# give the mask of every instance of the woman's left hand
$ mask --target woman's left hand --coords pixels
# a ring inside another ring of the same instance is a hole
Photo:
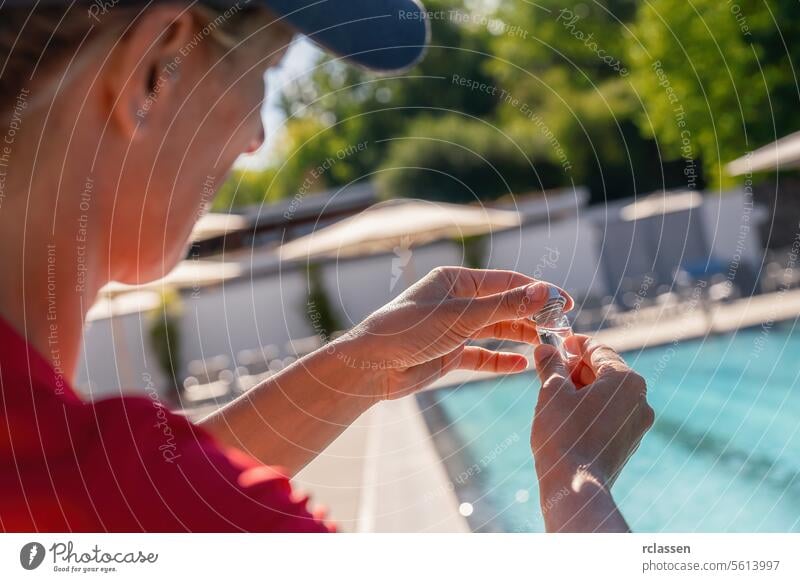
[[[453,370],[460,369],[513,373],[523,371],[527,366],[526,357],[516,353],[494,351],[466,344],[472,339],[491,338],[538,344],[535,324],[528,318],[545,304],[550,285],[513,271],[479,270],[456,267],[438,267],[391,302],[368,317],[351,331],[329,345],[329,352],[348,366],[375,373],[375,398],[379,400],[398,398],[417,391]],[[562,291],[567,300],[566,309],[572,309],[572,299]]]

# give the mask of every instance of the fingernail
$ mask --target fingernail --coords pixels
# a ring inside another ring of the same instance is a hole
[[[535,302],[541,301],[545,300],[549,293],[548,285],[544,283],[538,282],[533,284],[529,285],[526,291],[526,295],[530,301]]]
[[[557,349],[551,345],[545,344],[541,344],[535,348],[534,353],[534,359],[537,364],[539,364],[557,354]]]

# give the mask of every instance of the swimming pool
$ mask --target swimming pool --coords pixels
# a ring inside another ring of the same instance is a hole
[[[612,492],[634,531],[656,532],[800,532],[800,331],[791,323],[627,353],[627,361],[648,380],[649,398],[657,414],[656,422],[618,480]],[[430,393],[455,440],[463,445],[464,470],[451,477],[467,512],[473,529],[501,529],[507,531],[544,531],[529,444],[530,421],[538,390],[538,381],[527,373]]]

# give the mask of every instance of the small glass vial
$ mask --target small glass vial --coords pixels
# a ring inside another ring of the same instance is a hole
[[[541,343],[554,346],[565,360],[571,356],[564,346],[565,339],[572,334],[571,326],[564,310],[567,301],[557,288],[550,286],[549,291],[549,296],[544,306],[531,317],[537,326],[537,330]]]

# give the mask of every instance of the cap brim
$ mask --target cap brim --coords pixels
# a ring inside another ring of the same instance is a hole
[[[388,72],[406,69],[418,62],[424,54],[430,35],[428,19],[421,4],[415,0],[257,0],[291,26],[327,50],[349,61],[372,70]]]
[[[387,72],[403,70],[412,66],[422,58],[429,40],[430,30],[427,14],[419,0],[243,0],[198,0],[215,6],[229,8],[235,5],[247,4],[251,5],[262,4],[287,24],[337,56],[372,70]],[[5,4],[12,6],[32,5],[34,0],[5,0]],[[66,0],[37,0],[37,4],[64,4]],[[140,0],[117,0],[122,5],[136,3]]]

